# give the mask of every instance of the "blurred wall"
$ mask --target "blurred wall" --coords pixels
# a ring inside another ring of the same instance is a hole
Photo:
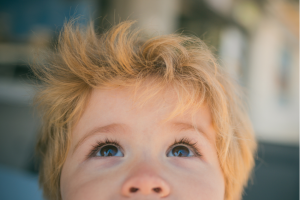
[[[160,35],[173,33],[178,27],[178,15],[180,8],[181,0],[153,0],[149,1],[145,0],[104,0],[106,6],[102,7],[100,12],[102,17],[103,17],[109,21],[109,23],[114,24],[126,20],[136,20],[136,26],[142,29],[145,29],[149,34]]]
[[[251,117],[259,140],[281,143],[285,143],[298,145],[299,137],[299,53],[298,38],[286,27],[284,23],[269,15],[268,15],[259,22],[257,29],[253,34],[250,48],[249,71],[249,100]]]

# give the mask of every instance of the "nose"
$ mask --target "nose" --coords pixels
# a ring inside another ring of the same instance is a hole
[[[152,172],[141,171],[136,173],[135,173],[128,177],[128,178],[124,183],[121,190],[122,195],[128,197],[133,197],[137,195],[153,195],[157,196],[161,198],[168,196],[170,193],[170,187],[168,183],[159,176],[156,174]]]

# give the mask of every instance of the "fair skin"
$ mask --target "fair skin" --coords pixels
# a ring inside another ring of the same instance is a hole
[[[173,110],[176,104],[176,94],[171,90],[152,99],[142,106],[137,106],[132,97],[132,91],[128,88],[116,88],[107,90],[99,89],[94,89],[83,114],[72,130],[71,143],[61,174],[61,194],[63,200],[121,200],[125,199],[148,200],[168,199],[173,200],[223,200],[225,191],[224,178],[219,163],[215,146],[215,140],[216,134],[212,124],[211,114],[208,107],[204,105],[192,115],[191,109],[169,120],[165,120]]]

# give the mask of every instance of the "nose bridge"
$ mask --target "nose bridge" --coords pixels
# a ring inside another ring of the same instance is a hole
[[[154,166],[149,164],[150,163],[140,163],[135,167],[133,168],[124,182],[122,186],[121,191],[122,195],[128,197],[133,197],[137,195],[155,195],[159,197],[165,197],[169,195],[170,193],[170,186],[167,182],[167,181],[162,178]]]

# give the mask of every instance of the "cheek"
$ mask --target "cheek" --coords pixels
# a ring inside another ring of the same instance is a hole
[[[78,170],[71,176],[62,181],[61,189],[63,188],[61,192],[63,200],[75,200],[92,199],[90,200],[97,199],[113,199],[117,192],[120,184],[120,176],[116,176],[116,174],[110,173],[97,173],[97,171],[93,171],[93,173],[89,172],[89,170]]]
[[[61,176],[61,193],[63,200],[71,200],[94,199],[115,199],[113,196],[117,193],[120,183],[122,179],[122,173],[124,174],[126,173],[121,170],[116,171],[118,167],[117,166],[121,163],[119,159],[109,159],[109,162],[101,162],[101,160],[91,160],[79,166],[75,169],[66,165],[63,169]]]
[[[174,189],[173,190],[175,196],[182,197],[178,199],[195,199],[216,200],[224,200],[225,188],[224,179],[222,173],[220,169],[210,165],[206,163],[204,163],[197,165],[193,165],[190,163],[185,162],[184,164],[180,163],[177,163],[170,174],[170,179],[172,183]]]
[[[62,193],[63,200],[75,200],[92,199],[90,200],[97,199],[112,199],[112,194],[114,194],[113,188],[114,189],[115,188],[112,182],[108,180],[104,179],[104,180],[99,177],[96,178],[88,180],[84,180],[86,181],[79,184],[74,184]]]

